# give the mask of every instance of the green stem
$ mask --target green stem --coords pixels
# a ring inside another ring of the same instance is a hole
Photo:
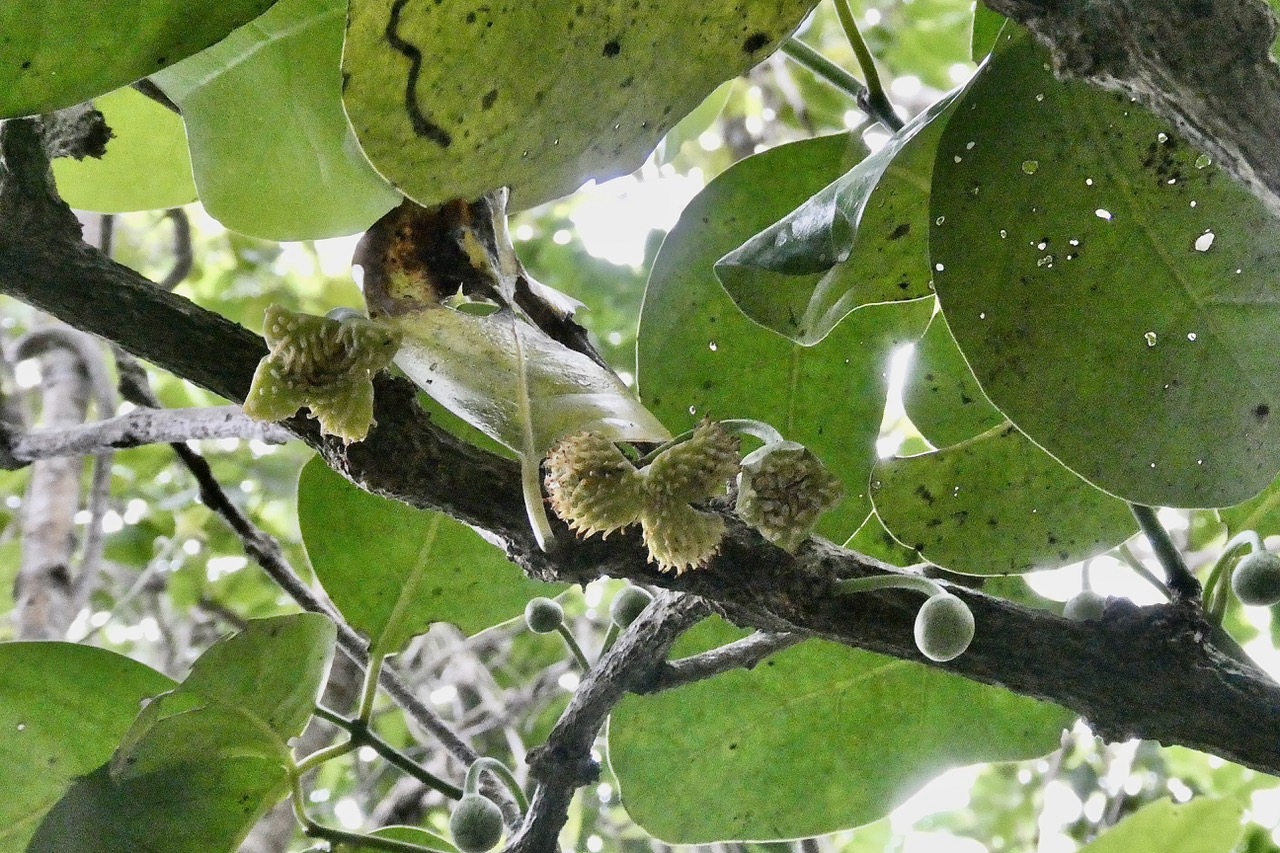
[[[784,437],[768,423],[750,419],[728,419],[719,422],[720,426],[732,434],[753,436],[766,444],[782,442]],[[635,464],[639,469],[650,463],[660,454],[688,440],[696,430],[690,429],[679,434],[638,459]]]
[[[863,83],[846,70],[824,56],[815,49],[793,36],[781,43],[781,49],[784,54],[817,77],[860,103],[866,99],[869,93]]]
[[[1262,542],[1256,531],[1246,530],[1236,535],[1227,542],[1221,554],[1215,563],[1205,583],[1204,590],[1205,603],[1203,607],[1215,624],[1220,624],[1228,602],[1228,566],[1232,564],[1235,554],[1245,545],[1249,545],[1252,553],[1262,549]]]
[[[837,594],[849,594],[893,588],[899,588],[917,591],[931,597],[945,592],[941,585],[931,579],[922,576],[885,574],[839,580],[833,585]]]
[[[299,774],[295,773],[292,778],[293,792],[291,797],[295,815],[307,836],[364,848],[392,851],[396,853],[447,853],[455,848],[444,839],[429,833],[433,841],[438,842],[440,846],[428,846],[381,837],[350,832],[321,825],[306,814],[304,804]]]
[[[1152,547],[1154,553],[1165,571],[1169,588],[1172,594],[1171,601],[1176,602],[1182,599],[1195,600],[1199,598],[1201,593],[1200,584],[1189,570],[1167,532],[1158,520],[1156,512],[1152,507],[1136,504],[1130,504],[1131,510]]]
[[[600,657],[602,657],[610,650],[620,633],[618,625],[611,620],[608,628],[601,644]]]
[[[312,753],[297,763],[297,773],[300,775],[328,761],[346,755],[359,747],[352,738],[347,741],[329,746]]]
[[[555,629],[559,633],[579,664],[585,672],[590,669],[590,665],[581,648],[566,625],[562,624]]]
[[[453,800],[461,799],[463,792],[461,788],[435,776],[423,768],[405,754],[382,739],[365,724],[358,720],[351,720],[318,705],[315,711],[317,716],[330,722],[348,732],[351,737],[351,742],[357,746],[369,746],[379,755],[391,764],[430,788]]]
[[[521,461],[521,475],[522,489],[528,520],[540,549],[545,553],[555,537],[547,516],[541,488],[540,460],[522,454]]]
[[[903,122],[897,115],[883,88],[872,55],[859,31],[851,8],[846,0],[833,0],[842,27],[858,61],[866,81],[866,94],[863,106],[893,133],[902,128]]]
[[[526,795],[509,769],[499,760],[489,757],[480,757],[469,767],[464,783],[464,790],[466,794],[478,794],[480,774],[486,770],[494,774],[503,782],[517,802],[522,815],[528,812],[529,805]]]
[[[1173,597],[1167,584],[1153,573],[1139,561],[1127,544],[1122,543],[1117,550],[1124,562],[1137,574],[1162,593],[1167,600]]]
[[[358,711],[357,719],[367,727],[371,717],[379,683],[383,663],[387,655],[382,653],[371,654],[366,669]]]

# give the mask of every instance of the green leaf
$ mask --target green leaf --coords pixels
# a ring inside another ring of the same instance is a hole
[[[1014,573],[1060,566],[1105,552],[1136,533],[1136,522],[1125,503],[1099,491],[1070,472],[1011,426],[1005,424],[958,445],[915,456],[879,460],[872,476],[872,496],[878,516],[898,540],[930,562],[957,572],[980,575]]]
[[[1242,833],[1242,804],[1231,800],[1203,797],[1184,804],[1176,804],[1167,799],[1149,803],[1089,844],[1080,849],[1080,853],[1226,853],[1234,848]]]
[[[773,424],[787,438],[806,445],[845,483],[845,501],[822,519],[818,529],[822,534],[842,541],[855,531],[868,513],[867,485],[887,394],[885,373],[890,350],[919,336],[932,308],[928,301],[865,308],[850,317],[819,345],[807,348],[783,338],[750,321],[736,309],[712,269],[718,258],[795,207],[844,171],[845,137],[830,136],[780,146],[736,163],[693,199],[663,243],[648,283],[639,332],[638,361],[642,399],[674,430],[690,429],[705,415],[720,418],[753,418]]]
[[[68,158],[53,160],[53,171],[60,196],[73,208],[108,213],[177,207],[195,200],[196,195],[182,120],[172,112],[132,89],[118,89],[95,100],[95,105],[103,114],[114,135],[108,144],[106,155],[101,159],[88,158],[78,161]]]
[[[126,850],[141,853],[206,853],[235,850],[253,825],[287,789],[287,780],[279,765],[256,758],[170,766],[151,774],[119,781],[113,779],[107,764],[76,780],[67,793],[44,818],[28,848],[28,853],[119,853]]]
[[[105,762],[138,713],[141,702],[174,686],[171,680],[150,668],[108,650],[67,643],[43,642],[0,643],[0,762],[8,778],[22,782],[8,787],[0,805],[0,853],[21,853],[47,811],[60,799],[76,777],[86,774]]]
[[[407,826],[387,826],[370,833],[373,837],[393,839],[415,844],[446,853],[456,853],[456,848],[440,836],[419,828]],[[339,842],[334,847],[335,853],[374,853],[382,848]]]
[[[895,566],[904,567],[920,562],[914,551],[905,547],[896,540],[873,511],[853,535],[844,543],[843,547],[883,561]]]
[[[758,323],[806,346],[819,342],[850,312],[864,305],[916,299],[932,295],[928,253],[929,185],[936,147],[952,101],[948,97],[918,116],[878,150],[796,209],[721,258],[714,266],[718,277],[741,311]]]
[[[188,0],[7,0],[0,10],[0,50],[7,60],[0,65],[0,118],[44,113],[78,104],[153,73],[211,45],[268,8],[274,0],[233,0],[193,3]]]
[[[451,622],[469,636],[520,614],[531,597],[556,595],[562,587],[531,581],[497,549],[468,527],[441,514],[421,510],[362,491],[331,470],[317,456],[303,468],[298,485],[299,526],[312,567],[330,597],[351,626],[368,636],[375,651],[394,653],[435,621]]]
[[[1002,15],[990,9],[982,2],[976,2],[974,6],[974,15],[971,34],[971,57],[973,61],[979,62],[992,52],[996,44],[1000,31],[1006,20]]]
[[[280,0],[269,12],[214,47],[152,78],[183,109],[197,188],[205,208],[228,228],[273,240],[310,239],[352,234],[363,230],[398,202],[400,196],[377,175],[359,150],[342,108],[340,63],[345,5],[341,0]]]
[[[934,316],[924,335],[916,345],[903,390],[903,406],[912,423],[928,442],[938,448],[960,443],[1005,423],[1006,419],[986,398],[954,340],[941,313]]]
[[[1231,507],[1224,508],[1219,511],[1220,518],[1226,525],[1230,536],[1246,530],[1255,530],[1262,538],[1273,535],[1280,535],[1280,476],[1260,493],[1249,500]]]
[[[1036,443],[1098,487],[1138,503],[1188,507],[1222,506],[1242,501],[1264,488],[1280,468],[1280,350],[1273,343],[1278,314],[1271,286],[1280,274],[1280,224],[1257,200],[1135,104],[1081,82],[1058,82],[1047,69],[1048,57],[1024,36],[1001,36],[1001,49],[974,79],[944,134],[935,167],[930,241],[938,296],[956,340],[990,400]]]
[[[241,631],[217,642],[202,654],[175,693],[193,695],[238,708],[260,719],[269,729],[285,739],[299,735],[310,718],[321,689],[327,680],[336,638],[336,627],[328,617],[310,612],[262,619],[250,620]]]
[[[738,75],[765,58],[801,21],[814,3],[810,0],[730,5],[690,3],[680,0],[640,3],[557,0],[499,6],[467,0],[444,0],[435,4],[352,0],[343,69],[350,79],[344,93],[347,111],[366,154],[382,174],[420,204],[431,206],[456,197],[472,199],[500,186],[511,186],[514,207],[526,208],[571,192],[590,179],[602,180],[637,169],[664,134],[723,81]]]
[[[1029,758],[1053,750],[1072,715],[1061,709],[926,667],[816,640],[773,656],[751,671],[739,671],[651,696],[627,696],[612,714],[608,728],[609,758],[630,816],[649,832],[669,843],[703,843],[723,839],[770,839],[811,836],[871,822],[883,816],[940,771],[963,764]],[[728,642],[740,634],[722,622],[710,619],[681,639],[675,654],[680,656]]]

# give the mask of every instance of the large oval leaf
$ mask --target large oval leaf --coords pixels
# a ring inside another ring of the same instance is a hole
[[[847,140],[836,135],[789,144],[740,161],[706,187],[686,208],[656,257],[646,293],[639,332],[638,363],[642,399],[674,430],[692,428],[704,414],[717,418],[753,418],[771,423],[789,439],[804,443],[845,483],[846,499],[823,519],[818,532],[841,541],[854,532],[870,510],[866,490],[887,394],[886,366],[890,349],[919,337],[933,307],[930,301],[870,307],[853,314],[819,345],[808,348],[781,337],[749,320],[737,309],[716,278],[712,267],[717,259],[803,202],[846,169]]]
[[[0,43],[6,60],[0,64],[0,118],[44,113],[71,106],[140,79],[209,46],[268,8],[275,0],[223,0],[194,3],[184,0],[7,0],[0,7]]]
[[[879,460],[872,476],[872,497],[878,516],[897,539],[929,561],[957,572],[980,575],[1015,573],[1060,566],[1107,551],[1136,532],[1136,523],[1126,504],[1084,482],[1008,424],[957,445],[917,456]]]
[[[347,110],[365,153],[384,176],[421,205],[432,206],[456,197],[472,199],[498,187],[510,186],[514,208],[526,208],[576,190],[587,180],[613,177],[636,169],[665,133],[722,82],[754,66],[796,27],[814,4],[813,0],[771,0],[746,4],[708,4],[674,0],[638,4],[613,0],[556,0],[498,5],[468,0],[352,0],[343,69],[349,80],[344,93]]]
[[[340,64],[345,5],[341,0],[281,0],[265,15],[234,33],[218,45],[152,78],[181,107],[186,123],[196,184],[206,210],[230,229],[273,240],[311,239],[352,234],[363,230],[398,202],[400,196],[380,178],[361,154],[342,109]]]
[[[883,816],[932,777],[950,767],[976,762],[1024,759],[1054,750],[1073,715],[1061,709],[920,665],[818,641],[810,641],[772,657],[751,671],[737,671],[652,696],[627,696],[612,714],[608,729],[609,756],[628,813],[649,832],[670,843],[703,843],[724,839],[771,839],[811,836],[871,822]],[[739,634],[722,622],[709,619],[677,643],[676,654],[686,654],[732,640]]]
[[[943,99],[902,129],[882,147],[782,219],[718,260],[715,272],[739,308],[753,320],[797,342],[810,346],[825,337],[849,312],[864,305],[916,299],[933,295],[928,257],[929,186],[935,153],[952,99]]]
[[[67,643],[0,643],[0,761],[8,778],[22,782],[9,786],[0,802],[0,852],[17,853],[24,850],[46,812],[60,799],[76,778],[105,763],[137,715],[143,701],[173,687],[173,681],[151,668],[104,649]]]
[[[1076,472],[1105,490],[1139,503],[1194,507],[1234,504],[1262,490],[1280,468],[1280,350],[1274,343],[1280,317],[1273,288],[1280,273],[1280,224],[1257,200],[1135,104],[1082,83],[1059,83],[1048,70],[1048,58],[1024,36],[1004,36],[999,51],[976,77],[944,133],[934,173],[931,244],[938,295],[952,332],[990,399],[1026,434]]]
[[[315,573],[336,606],[351,625],[368,636],[376,653],[394,653],[436,621],[451,622],[469,635],[519,615],[531,597],[556,595],[560,588],[530,580],[498,550],[471,529],[438,513],[424,511],[359,490],[317,459],[313,458],[303,469],[298,483],[298,512],[303,541]]]
[[[52,165],[59,194],[71,206],[78,209],[109,213],[177,207],[195,200],[196,195],[182,119],[169,110],[134,90],[126,88],[114,91],[94,101],[114,133],[103,159],[88,158],[78,161],[68,158],[57,158]]]

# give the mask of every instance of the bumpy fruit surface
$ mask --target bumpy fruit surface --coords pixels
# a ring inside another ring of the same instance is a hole
[[[949,593],[940,593],[930,597],[920,609],[914,624],[914,636],[917,647],[927,658],[939,662],[948,661],[960,655],[968,648],[975,634],[975,620],[967,605],[957,597]]]
[[[1082,590],[1066,602],[1063,612],[1063,616],[1074,621],[1091,621],[1103,618],[1106,603],[1106,598],[1100,594],[1091,590]]]
[[[616,595],[610,607],[610,616],[613,623],[620,629],[625,629],[631,625],[652,600],[652,595],[639,587],[628,586]]]
[[[485,797],[477,794],[467,794],[459,801],[450,818],[450,831],[455,846],[463,853],[483,853],[493,848],[500,840],[503,830],[503,824],[501,812],[497,805]]]
[[[739,440],[728,432],[717,422],[705,419],[696,427],[690,439],[664,451],[645,469],[648,491],[652,502],[690,503],[725,494],[729,480],[737,473],[739,464]]]
[[[678,575],[687,570],[701,567],[717,553],[726,529],[723,519],[718,515],[693,509],[688,503],[666,501],[645,510],[641,517],[643,537],[651,558],[661,571],[673,571]]]
[[[540,597],[530,600],[527,604],[525,610],[525,620],[529,629],[535,633],[548,634],[557,631],[564,622],[564,616],[563,609],[559,603],[551,599]]]
[[[803,445],[788,441],[766,444],[743,459],[738,480],[737,514],[775,545],[793,553],[811,533],[821,514],[838,503],[843,493],[843,484]]]
[[[1231,580],[1232,589],[1243,604],[1256,606],[1270,606],[1280,602],[1280,556],[1266,551],[1255,551],[1240,560],[1234,570]]]
[[[571,529],[585,537],[598,532],[605,536],[639,520],[645,497],[644,478],[613,442],[597,432],[585,432],[569,436],[559,442],[547,457],[545,483],[553,509],[557,515],[568,522]]]

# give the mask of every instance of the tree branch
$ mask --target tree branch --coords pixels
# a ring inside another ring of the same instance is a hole
[[[652,680],[637,687],[636,692],[645,693],[658,692],[709,678],[724,672],[739,668],[750,670],[769,656],[799,643],[805,638],[797,634],[757,632],[748,637],[696,655],[665,663],[654,672]]]
[[[705,569],[676,576],[658,573],[649,562],[637,531],[578,541],[561,524],[554,553],[541,553],[526,523],[517,465],[467,445],[439,428],[416,404],[414,386],[384,374],[377,377],[376,427],[365,441],[348,446],[320,437],[313,421],[294,417],[285,426],[321,452],[326,462],[366,490],[445,513],[490,532],[532,577],[580,583],[605,575],[697,594],[738,624],[769,631],[798,633],[925,664],[911,638],[919,597],[903,590],[869,593],[850,598],[833,593],[836,579],[894,571],[889,565],[814,538],[793,556],[773,547],[720,506],[729,530],[718,556]],[[972,608],[978,631],[967,653],[939,667],[971,679],[1063,705],[1088,718],[1098,733],[1111,739],[1148,738],[1204,750],[1265,772],[1280,773],[1280,687],[1256,670],[1235,662],[1210,644],[1210,631],[1194,605],[1139,607],[1120,601],[1110,604],[1102,621],[1078,623],[961,587],[947,586]],[[12,131],[21,121],[0,126],[0,289],[57,315],[71,324],[113,340],[170,371],[234,400],[243,399],[265,344],[246,330],[156,287],[133,272],[94,256],[43,205],[58,204],[14,168],[47,168],[30,155],[31,135]]]
[[[1129,95],[1172,123],[1188,139],[1243,184],[1275,213],[1280,214],[1280,75],[1280,70],[1269,54],[1276,35],[1276,20],[1264,0],[1099,0],[983,0],[992,9],[1028,27],[1051,51],[1058,76],[1079,78]]]
[[[10,451],[14,460],[23,464],[42,459],[93,454],[106,449],[121,449],[153,444],[229,438],[252,439],[273,443],[283,443],[293,438],[293,434],[273,423],[263,423],[249,419],[237,405],[194,409],[138,409],[116,417],[79,426],[59,429],[38,429],[14,436]]]

